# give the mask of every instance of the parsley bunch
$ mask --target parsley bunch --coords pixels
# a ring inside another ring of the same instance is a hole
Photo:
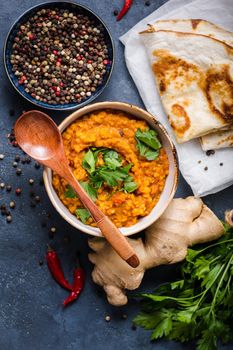
[[[233,229],[226,225],[225,228],[226,232],[224,236],[214,243],[203,246],[198,250],[189,249],[186,261],[182,264],[181,271],[182,278],[178,281],[163,285],[156,289],[154,293],[146,294],[142,294],[144,304],[142,312],[133,320],[135,324],[149,330],[152,330],[151,339],[154,340],[163,337],[181,342],[186,342],[190,340],[196,340],[198,350],[216,350],[218,347],[218,342],[227,343],[233,339],[233,233]]]

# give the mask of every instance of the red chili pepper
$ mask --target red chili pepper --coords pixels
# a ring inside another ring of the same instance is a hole
[[[49,246],[48,245],[48,249],[46,257],[48,267],[53,277],[58,284],[64,288],[70,291],[72,290],[72,286],[70,284],[65,278],[57,253]]]
[[[124,16],[130,8],[133,2],[133,0],[125,0],[124,6],[123,7],[119,13],[117,17],[117,21],[120,21]]]
[[[85,273],[83,268],[81,266],[80,268],[79,261],[75,270],[73,274],[74,278],[74,282],[72,287],[72,291],[68,297],[64,300],[63,305],[66,306],[70,303],[77,299],[84,287],[85,281]]]

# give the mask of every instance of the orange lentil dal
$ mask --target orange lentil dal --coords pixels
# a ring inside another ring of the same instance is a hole
[[[151,211],[158,201],[163,190],[169,169],[168,159],[165,150],[161,147],[157,160],[149,161],[141,157],[136,146],[135,134],[138,128],[144,130],[149,127],[145,121],[134,119],[127,114],[120,111],[105,110],[91,113],[74,122],[62,134],[66,154],[71,168],[78,181],[88,181],[88,173],[82,168],[82,160],[86,152],[89,147],[101,147],[110,148],[116,150],[124,160],[125,164],[130,163],[134,163],[129,173],[134,179],[138,186],[137,190],[131,193],[118,192],[112,187],[103,186],[98,190],[96,203],[101,210],[114,222],[117,227],[126,227],[134,225],[140,218],[148,215]],[[65,205],[73,215],[77,208],[83,208],[82,204],[78,198],[66,198],[65,194],[67,186],[67,182],[56,174],[54,172],[53,177],[53,185],[57,194],[64,205]],[[92,218],[88,218],[87,224],[95,226]]]

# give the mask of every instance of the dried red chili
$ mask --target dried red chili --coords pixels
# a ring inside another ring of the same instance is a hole
[[[74,278],[74,282],[72,287],[72,291],[68,297],[64,300],[63,305],[66,306],[70,303],[77,299],[83,289],[85,282],[85,274],[84,270],[80,265],[78,260],[77,262],[77,266],[73,274]]]
[[[125,0],[124,6],[123,7],[119,13],[117,17],[117,21],[120,21],[124,16],[130,8],[133,2],[133,0]]]
[[[72,287],[68,281],[66,280],[61,266],[60,261],[56,252],[49,246],[48,245],[48,249],[46,257],[48,267],[51,273],[51,274],[57,283],[64,288],[70,291],[72,291]]]

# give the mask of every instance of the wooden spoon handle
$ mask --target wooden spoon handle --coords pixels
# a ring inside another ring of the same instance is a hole
[[[131,266],[135,268],[140,264],[139,260],[133,249],[126,239],[119,230],[108,217],[103,214],[103,213],[91,199],[83,189],[79,183],[75,178],[71,172],[71,176],[67,177],[66,178],[69,183],[77,193],[84,206],[89,210],[93,218],[96,222],[103,235],[118,254],[124,260]]]
[[[96,222],[101,231],[103,235],[122,259],[126,261],[129,265],[135,268],[140,264],[139,260],[133,249],[126,239],[119,230],[107,216],[103,216],[100,220]]]

